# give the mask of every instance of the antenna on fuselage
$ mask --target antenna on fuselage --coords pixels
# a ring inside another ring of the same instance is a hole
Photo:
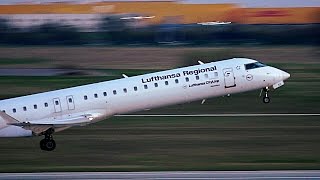
[[[202,62],[203,61],[199,61],[197,62],[201,65],[206,64]]]
[[[124,78],[128,78],[128,76],[126,74],[122,74],[122,75]]]
[[[206,100],[207,99],[203,99],[201,103],[202,104],[204,104]]]

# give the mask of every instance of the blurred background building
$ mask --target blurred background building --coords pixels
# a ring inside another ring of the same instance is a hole
[[[68,31],[70,35],[74,32],[110,32],[129,31],[130,37],[125,39],[136,39],[140,41],[144,38],[144,43],[157,42],[180,42],[197,41],[193,37],[199,35],[200,37],[205,33],[209,36],[223,37],[227,43],[232,35],[236,40],[239,36],[244,37],[251,33],[259,35],[256,31],[273,31],[274,25],[283,25],[279,32],[289,30],[293,31],[303,29],[304,32],[309,33],[310,25],[314,28],[318,28],[318,23],[320,23],[320,7],[276,7],[260,8],[244,7],[240,4],[234,4],[230,3],[222,4],[196,4],[177,1],[71,1],[62,1],[58,2],[42,1],[23,2],[19,1],[15,3],[7,3],[0,5],[0,28],[2,33],[7,31],[19,33],[26,32],[40,32],[44,33],[58,31]],[[109,36],[108,43],[113,43],[117,35],[104,35],[99,34],[94,37],[100,42],[106,42],[106,36]],[[76,42],[92,44],[93,40],[82,38],[82,42]],[[203,28],[202,25],[209,26],[229,26],[227,27]],[[0,39],[0,43],[4,43],[8,41]],[[261,25],[259,26],[245,26],[243,25]]]

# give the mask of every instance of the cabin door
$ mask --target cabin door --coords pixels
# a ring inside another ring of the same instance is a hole
[[[59,98],[54,98],[53,100],[54,108],[56,113],[61,112],[61,103]]]
[[[72,95],[66,97],[68,108],[68,110],[74,110],[75,108],[74,100]]]
[[[225,68],[224,70],[223,68],[224,78],[225,84],[225,88],[235,87],[236,86],[235,81],[234,72],[233,74],[233,69],[231,68]]]

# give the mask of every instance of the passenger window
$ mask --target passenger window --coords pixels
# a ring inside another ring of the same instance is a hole
[[[69,103],[72,103],[72,98],[67,99],[69,100]]]
[[[37,105],[34,105],[34,109],[37,109]]]
[[[214,72],[214,76],[217,77],[218,77],[218,72]]]
[[[58,105],[59,105],[59,101],[55,101],[55,104]]]
[[[47,107],[48,107],[48,103],[44,103],[44,106]]]
[[[144,85],[144,89],[148,89],[148,86],[146,85]]]
[[[187,77],[185,78],[186,82],[189,82],[189,78]]]
[[[199,80],[199,76],[197,74],[196,79],[197,80]]]
[[[103,95],[106,96],[107,96],[107,92],[103,92]]]
[[[175,83],[179,83],[179,80],[177,79],[175,79]]]
[[[158,83],[154,83],[154,86],[157,87],[158,87]]]
[[[168,81],[165,81],[165,85],[168,85],[169,84]]]
[[[98,95],[96,94],[93,95],[95,96],[93,97],[98,98]]]
[[[127,89],[125,88],[123,89],[124,93],[127,93]]]
[[[113,94],[116,95],[117,93],[117,91],[115,90],[113,90]]]
[[[138,89],[135,85],[134,90],[135,91],[139,90]]]
[[[14,107],[13,112],[14,113],[16,113],[16,109]]]
[[[27,111],[27,108],[25,107],[22,108],[24,109],[22,110]]]
[[[203,75],[206,77],[204,78],[208,78],[208,74]]]
[[[84,97],[84,100],[87,100],[88,98],[86,94]]]

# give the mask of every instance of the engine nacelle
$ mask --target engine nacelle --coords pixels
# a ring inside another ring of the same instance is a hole
[[[2,127],[2,129],[0,129],[0,137],[24,137],[31,136],[33,135],[31,130],[26,130],[20,127],[9,125],[11,126]]]

